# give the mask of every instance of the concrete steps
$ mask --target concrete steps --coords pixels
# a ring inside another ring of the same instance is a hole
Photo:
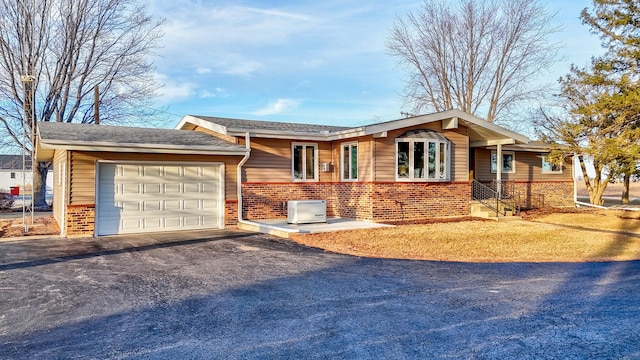
[[[483,204],[478,201],[474,200],[470,202],[471,217],[477,217],[491,219],[499,221],[508,221],[519,220],[523,219],[519,216],[514,215],[514,209],[506,208],[504,204],[499,204],[500,210],[500,214],[501,215],[497,216],[495,210],[492,209]],[[504,216],[501,214],[505,214]]]

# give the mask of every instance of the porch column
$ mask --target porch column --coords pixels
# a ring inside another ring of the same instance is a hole
[[[500,200],[501,197],[501,192],[502,164],[503,161],[502,156],[502,146],[501,144],[497,144],[496,159],[497,164],[496,165],[496,187],[497,195]]]

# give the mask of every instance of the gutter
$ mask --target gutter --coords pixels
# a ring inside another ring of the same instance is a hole
[[[245,145],[246,151],[244,156],[238,164],[237,167],[237,199],[238,203],[237,210],[238,223],[243,223],[245,222],[242,218],[243,201],[242,200],[242,167],[250,157],[250,133],[246,131],[245,136]]]
[[[276,234],[279,236],[285,235],[285,237],[289,237],[286,234],[291,233],[309,233],[309,231],[294,229],[284,229],[280,227],[255,222],[243,219],[242,214],[243,205],[242,194],[242,167],[250,157],[250,132],[245,132],[245,143],[246,151],[245,155],[237,165],[237,198],[238,202],[237,215],[238,225],[246,225],[260,232],[272,234]]]

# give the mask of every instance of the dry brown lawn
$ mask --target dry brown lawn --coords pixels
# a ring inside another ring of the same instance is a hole
[[[471,262],[568,262],[640,260],[640,213],[573,210],[563,212],[545,211],[525,215],[528,220],[507,222],[483,221],[466,221],[415,225],[403,225],[392,228],[369,229],[293,236],[294,241],[334,252],[369,257]]]

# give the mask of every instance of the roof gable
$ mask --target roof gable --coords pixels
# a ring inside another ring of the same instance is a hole
[[[207,117],[187,115],[177,124],[176,129],[193,129],[196,125],[222,134],[234,136],[244,136],[247,132],[253,137],[291,139],[322,141],[332,141],[369,135],[380,136],[386,136],[386,132],[393,130],[439,121],[443,121],[443,129],[451,129],[456,128],[461,124],[467,128],[471,146],[487,146],[501,144],[525,144],[530,141],[527,137],[459,110],[448,110],[446,111],[362,126],[358,127],[348,127],[292,123]]]

